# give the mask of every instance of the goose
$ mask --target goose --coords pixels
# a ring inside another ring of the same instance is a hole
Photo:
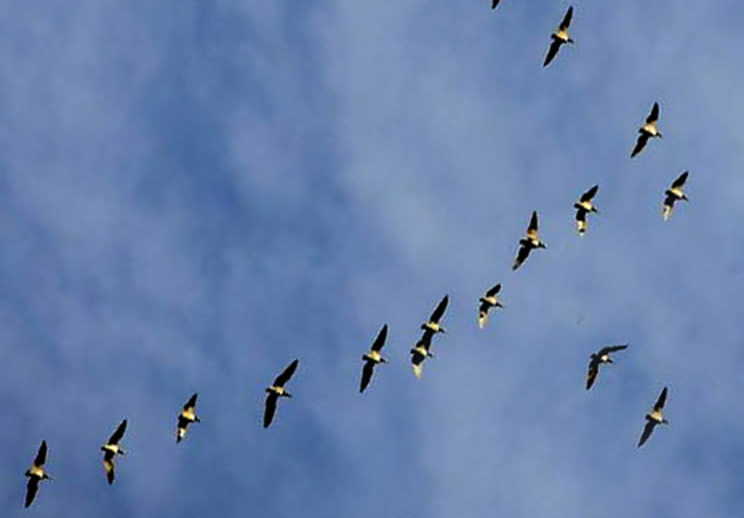
[[[579,236],[583,236],[586,231],[588,226],[587,219],[587,213],[598,213],[598,209],[592,202],[593,197],[597,194],[599,186],[595,185],[580,196],[580,200],[573,205],[577,212],[575,217]]]
[[[545,67],[550,64],[557,54],[561,46],[569,43],[573,44],[574,40],[570,36],[568,30],[572,19],[573,11],[572,5],[567,11],[557,30],[551,34],[552,41],[547,53],[543,66]]]
[[[501,284],[499,283],[487,291],[484,296],[479,299],[480,305],[478,311],[478,323],[480,328],[483,329],[488,319],[489,310],[493,307],[503,308],[503,305],[497,295],[501,289]]]
[[[624,344],[622,345],[616,345],[604,347],[595,353],[591,354],[586,382],[586,390],[589,390],[593,385],[598,375],[600,366],[603,364],[614,363],[610,355],[615,352],[627,349],[629,344]]]
[[[658,102],[655,102],[649,115],[646,119],[645,124],[639,128],[638,132],[639,134],[636,144],[631,154],[631,158],[633,158],[643,150],[650,138],[662,138],[662,133],[658,130],[657,123],[659,116],[659,106]]]
[[[362,358],[365,362],[363,368],[360,386],[360,394],[364,391],[369,384],[373,375],[375,365],[388,362],[380,353],[380,352],[384,345],[387,337],[388,327],[386,323],[379,332],[371,347],[370,351],[364,354]]]
[[[655,427],[660,424],[669,424],[668,420],[665,419],[663,415],[663,409],[665,405],[667,397],[667,387],[664,387],[655,404],[651,412],[645,415],[646,423],[642,435],[638,444],[639,448],[646,442],[653,432]]]
[[[25,476],[28,477],[27,488],[25,500],[25,507],[28,508],[32,503],[38,491],[39,483],[43,480],[50,480],[52,479],[45,470],[44,466],[46,462],[47,452],[47,445],[45,440],[43,440],[31,467],[26,471]]]
[[[293,396],[283,386],[290,380],[297,368],[299,360],[295,359],[282,373],[278,375],[271,386],[264,390],[268,394],[265,401],[265,408],[263,424],[264,428],[268,428],[272,422],[275,413],[278,398],[283,397],[291,398]]]
[[[443,315],[448,305],[448,295],[445,295],[434,310],[431,315],[428,321],[421,325],[421,329],[432,334],[441,333],[445,333],[446,331],[444,327],[439,322]]]
[[[119,444],[126,430],[128,420],[124,419],[107,441],[100,449],[105,452],[103,462],[109,485],[113,484],[115,477],[115,471],[114,460],[116,455],[125,455],[125,452]]]
[[[423,370],[423,363],[426,358],[433,358],[434,355],[430,352],[432,332],[425,331],[422,337],[410,351],[412,355],[412,366],[414,374],[418,380],[421,378]]]
[[[196,406],[198,394],[194,393],[184,406],[178,417],[177,427],[176,442],[179,443],[185,438],[189,424],[196,422],[200,422],[200,419],[196,413]]]
[[[665,222],[670,218],[676,201],[680,200],[689,201],[687,195],[683,192],[683,188],[687,179],[689,172],[685,170],[671,185],[669,189],[665,191],[666,198],[663,204],[662,214]]]
[[[512,267],[512,270],[517,270],[527,258],[532,250],[536,248],[547,248],[544,242],[539,239],[538,228],[538,216],[536,211],[533,211],[529,225],[526,234],[526,236],[519,241],[520,247]]]

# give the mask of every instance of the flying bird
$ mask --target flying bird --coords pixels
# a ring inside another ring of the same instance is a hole
[[[580,196],[579,201],[574,204],[574,208],[577,210],[575,218],[579,235],[583,236],[586,231],[588,226],[587,219],[587,213],[598,213],[598,209],[592,202],[592,200],[597,193],[599,186],[595,185]]]
[[[263,424],[264,428],[268,428],[274,417],[278,398],[283,397],[291,398],[293,396],[283,386],[290,380],[297,368],[299,362],[296,358],[274,381],[272,386],[265,389],[267,396],[265,402],[265,408]]]
[[[115,471],[114,460],[116,455],[125,455],[125,452],[119,444],[126,430],[128,420],[124,419],[107,441],[100,449],[105,452],[103,462],[109,485],[113,484],[115,477]]]
[[[645,415],[646,423],[642,435],[638,444],[639,448],[646,442],[653,432],[655,427],[660,424],[670,424],[663,416],[663,409],[665,405],[667,397],[667,387],[664,387],[655,404],[651,412]]]
[[[448,295],[445,295],[431,314],[429,320],[421,325],[421,329],[431,334],[442,333],[446,332],[445,328],[439,323],[448,305]]]
[[[198,394],[193,394],[187,402],[178,416],[176,442],[179,443],[185,438],[189,424],[196,422],[200,422],[200,419],[196,413],[196,406]]]
[[[488,319],[489,310],[494,307],[504,308],[497,294],[501,291],[501,284],[499,283],[487,291],[484,296],[479,299],[480,305],[478,311],[478,324],[481,329],[484,327]]]
[[[551,63],[557,54],[561,46],[569,43],[573,44],[574,40],[570,36],[568,30],[572,19],[573,11],[572,5],[567,11],[557,30],[551,34],[552,41],[544,61],[544,67]]]
[[[31,467],[26,471],[25,476],[28,477],[27,488],[25,500],[25,507],[28,508],[34,500],[39,488],[39,483],[43,480],[51,480],[51,478],[45,470],[44,466],[46,462],[47,452],[47,444],[43,440]]]
[[[671,216],[675,202],[679,200],[689,201],[687,195],[683,192],[683,188],[687,179],[689,172],[685,170],[671,185],[669,189],[665,191],[666,198],[663,204],[662,214],[665,221],[667,221]]]
[[[433,358],[433,354],[430,352],[432,333],[425,331],[422,337],[410,351],[412,355],[412,366],[415,377],[420,379],[423,371],[423,363],[426,358]]]
[[[546,244],[539,239],[538,230],[538,219],[537,212],[533,211],[529,225],[526,234],[526,236],[519,241],[520,247],[512,267],[512,270],[517,270],[527,258],[532,250],[536,248],[546,248]]]
[[[631,158],[633,158],[643,150],[650,138],[662,138],[662,133],[658,130],[657,123],[659,116],[659,106],[658,102],[655,102],[649,115],[646,119],[645,124],[639,128],[638,132],[639,134],[636,144],[631,154]]]
[[[610,363],[614,363],[614,362],[610,355],[615,352],[627,349],[628,344],[622,345],[605,346],[596,353],[591,354],[586,382],[586,390],[589,390],[593,385],[598,375],[599,371],[601,365]]]
[[[370,351],[364,354],[362,358],[365,362],[363,368],[360,386],[360,394],[364,391],[369,384],[373,375],[375,365],[382,363],[386,363],[388,361],[379,353],[385,344],[388,331],[388,327],[386,323],[379,332],[371,347]]]

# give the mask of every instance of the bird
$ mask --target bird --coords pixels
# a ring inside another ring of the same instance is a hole
[[[375,365],[388,362],[380,353],[380,352],[384,345],[387,337],[388,330],[388,326],[386,323],[379,332],[371,347],[370,351],[364,354],[361,359],[365,361],[363,368],[360,386],[360,394],[364,391],[369,384],[373,375]]]
[[[431,314],[429,320],[421,325],[421,329],[431,334],[442,333],[446,332],[445,328],[439,323],[448,305],[448,295],[445,295]]]
[[[669,424],[668,420],[663,417],[663,409],[665,405],[667,397],[667,387],[664,387],[655,404],[651,412],[645,415],[646,423],[637,447],[640,447],[646,442],[653,432],[655,427],[660,424]]]
[[[503,308],[503,305],[497,295],[501,289],[501,284],[499,283],[487,291],[484,296],[479,299],[480,305],[478,311],[478,324],[481,329],[484,327],[488,319],[489,310],[493,307]]]
[[[422,337],[410,351],[412,355],[412,359],[411,359],[413,371],[416,378],[420,379],[423,371],[423,363],[426,358],[433,358],[433,355],[430,351],[432,333],[425,331]]]
[[[265,401],[265,409],[263,423],[263,428],[268,428],[272,422],[274,417],[278,398],[283,397],[291,398],[293,396],[283,386],[290,380],[297,368],[299,361],[300,360],[296,359],[278,375],[271,386],[264,390],[268,394]]]
[[[609,354],[626,349],[629,344],[624,344],[622,345],[613,345],[604,347],[597,352],[591,354],[586,382],[586,390],[590,389],[594,383],[598,375],[601,364],[615,363]]]
[[[552,41],[547,53],[543,66],[545,67],[550,64],[557,54],[561,46],[569,43],[573,44],[574,40],[570,36],[568,30],[572,19],[573,11],[573,6],[570,6],[565,15],[557,30],[551,34]]]
[[[683,192],[683,188],[688,177],[689,171],[684,171],[671,185],[669,189],[665,191],[666,198],[663,204],[662,213],[664,221],[667,221],[671,216],[675,202],[679,200],[689,201],[687,195]]]
[[[176,442],[179,443],[185,438],[189,424],[196,422],[200,422],[200,419],[196,413],[196,406],[198,394],[194,393],[184,406],[178,417],[177,427]]]
[[[492,0],[492,4],[491,8],[494,9],[499,5],[500,1],[501,0]]]
[[[536,248],[547,248],[544,242],[539,239],[538,230],[538,216],[536,211],[533,211],[529,225],[526,234],[526,236],[519,241],[520,247],[512,267],[512,270],[517,270],[527,258],[532,250]]]
[[[579,201],[574,204],[574,208],[577,210],[575,218],[579,235],[583,236],[586,231],[588,226],[587,219],[587,213],[598,213],[598,209],[592,202],[593,197],[596,196],[599,186],[595,185],[580,196]]]
[[[646,119],[645,124],[639,128],[638,132],[639,134],[636,144],[631,154],[631,158],[633,158],[643,150],[650,138],[663,138],[661,132],[658,130],[657,123],[659,116],[659,106],[658,102],[655,102],[649,115]]]
[[[114,461],[116,455],[125,455],[125,452],[119,444],[127,428],[127,421],[125,418],[106,442],[100,449],[105,452],[103,462],[109,485],[113,484],[115,476]]]
[[[32,503],[38,491],[40,481],[52,479],[45,470],[44,466],[46,462],[47,452],[47,445],[45,440],[43,440],[31,467],[26,471],[25,476],[28,477],[27,488],[25,500],[25,507],[28,508]]]

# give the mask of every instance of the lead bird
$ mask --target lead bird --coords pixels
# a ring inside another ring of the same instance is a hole
[[[113,484],[115,477],[115,467],[114,462],[116,455],[125,455],[126,453],[119,444],[127,428],[127,420],[124,419],[110,437],[107,442],[107,443],[100,447],[104,454],[103,462],[109,485]]]
[[[533,211],[525,237],[519,240],[520,247],[512,267],[512,270],[517,270],[527,258],[532,250],[538,248],[547,248],[544,242],[540,240],[538,232],[538,219],[537,212]]]
[[[177,427],[176,442],[179,443],[185,438],[189,425],[196,422],[200,422],[200,419],[196,413],[196,406],[198,394],[194,393],[183,407],[182,410],[178,416]]]
[[[39,488],[39,483],[43,480],[52,480],[44,468],[46,462],[47,452],[47,443],[43,440],[31,467],[26,471],[25,476],[28,477],[27,488],[25,500],[25,507],[28,508],[34,500]]]
[[[369,384],[373,375],[375,365],[382,363],[386,363],[388,361],[379,353],[385,344],[388,331],[388,327],[386,323],[379,332],[371,347],[370,351],[364,354],[361,359],[365,361],[363,368],[360,386],[360,394],[364,391]]]
[[[296,358],[289,366],[285,368],[283,372],[277,376],[271,386],[265,389],[267,396],[265,402],[265,407],[263,425],[264,428],[268,428],[272,422],[276,411],[277,400],[281,397],[291,398],[293,396],[283,386],[291,379],[297,368],[299,362]]]
[[[625,344],[621,345],[613,345],[604,347],[595,353],[591,353],[586,382],[586,390],[589,390],[593,385],[599,373],[600,366],[604,364],[612,364],[614,362],[610,355],[615,352],[627,349],[629,344]]]
[[[659,106],[658,102],[655,102],[649,115],[646,119],[645,124],[638,129],[639,135],[635,146],[631,154],[631,158],[633,158],[643,150],[650,138],[662,138],[662,134],[658,129],[657,123],[659,118]]]
[[[671,185],[669,189],[665,191],[666,198],[663,204],[662,213],[664,221],[667,221],[671,216],[675,202],[680,200],[689,201],[687,195],[683,192],[683,188],[688,177],[689,171],[684,171]]]
[[[432,333],[425,331],[421,339],[417,342],[415,347],[410,350],[412,357],[411,361],[414,374],[418,380],[421,378],[423,371],[423,362],[428,358],[433,358],[434,355],[430,352]]]
[[[662,424],[669,424],[668,420],[663,417],[663,409],[665,405],[667,397],[667,387],[664,387],[655,404],[651,412],[645,415],[646,423],[637,447],[641,447],[648,439],[652,434],[656,426]]]
[[[587,218],[587,214],[592,213],[598,213],[597,207],[593,204],[592,200],[598,191],[598,185],[595,185],[580,196],[579,201],[574,204],[574,207],[577,211],[575,217],[578,232],[580,236],[583,236],[588,227]]]
[[[496,307],[503,308],[503,306],[498,295],[501,289],[501,284],[499,283],[487,291],[484,296],[479,299],[480,304],[478,311],[478,323],[480,328],[483,329],[488,319],[489,312],[491,308]]]
[[[568,29],[571,23],[573,12],[573,7],[571,6],[567,11],[561,23],[556,31],[551,34],[552,41],[547,53],[543,66],[545,67],[552,62],[562,45],[570,43],[573,44],[574,40],[570,37]]]

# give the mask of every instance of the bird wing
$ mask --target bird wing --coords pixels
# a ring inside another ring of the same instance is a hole
[[[478,313],[478,323],[480,328],[483,329],[488,319],[488,314],[489,306],[484,303],[482,303],[479,308]]]
[[[442,317],[445,311],[448,304],[448,295],[445,295],[439,303],[431,315],[429,321],[433,323],[438,323]]]
[[[47,445],[44,439],[40,446],[35,459],[33,463],[35,467],[41,467],[45,464],[47,455]]]
[[[536,211],[533,211],[531,217],[530,222],[528,226],[527,235],[532,238],[538,238],[538,216]]]
[[[659,106],[658,102],[655,102],[649,115],[646,120],[647,123],[652,123],[657,121],[659,117]]]
[[[558,39],[553,39],[551,44],[546,55],[543,66],[545,67],[549,65],[555,57],[560,49],[561,43]]]
[[[360,386],[360,393],[364,391],[369,384],[371,380],[374,370],[374,362],[367,360],[363,367],[362,376]]]
[[[494,9],[499,5],[500,1],[501,0],[492,0],[492,9]]]
[[[666,402],[668,389],[664,387],[656,402],[654,406],[654,411],[658,411],[664,408]]]
[[[631,154],[631,158],[635,157],[639,153],[643,150],[649,138],[648,134],[644,133],[641,133],[638,138],[635,146]]]
[[[638,447],[641,447],[648,439],[651,435],[654,429],[656,423],[648,419],[645,426],[638,444]]]
[[[374,342],[371,347],[371,350],[376,351],[380,351],[385,344],[386,339],[388,331],[388,327],[386,323],[378,334]]]
[[[587,191],[580,197],[580,201],[582,202],[586,202],[592,200],[595,195],[597,194],[599,185],[595,185]]]
[[[500,292],[501,288],[501,284],[499,283],[486,292],[486,296],[488,297],[492,297],[496,295]]]
[[[197,400],[198,394],[193,394],[192,396],[184,406],[183,409],[185,411],[193,411],[195,408]]]
[[[264,428],[268,428],[272,421],[274,417],[276,409],[278,396],[277,394],[272,392],[268,394],[266,398],[265,405],[265,409],[263,423]]]
[[[586,390],[589,390],[593,385],[598,375],[599,370],[599,366],[597,362],[592,359],[589,364],[586,382]]]
[[[526,245],[522,245],[519,249],[511,270],[517,270],[523,263],[529,255],[531,248]]]
[[[600,356],[622,350],[626,349],[628,347],[628,343],[623,345],[615,345],[603,347],[600,351],[598,351],[597,355]]]
[[[107,443],[113,445],[117,444],[121,440],[126,430],[127,425],[127,421],[125,418],[119,425],[112,435],[111,435]]]
[[[687,179],[689,172],[690,171],[685,171],[671,184],[671,189],[679,189],[683,187]]]
[[[573,13],[573,6],[570,6],[565,15],[559,27],[559,30],[565,30],[569,28],[572,19]]]
[[[40,479],[36,477],[30,477],[27,483],[27,488],[25,500],[25,507],[28,508],[33,501],[37,493]]]
[[[297,358],[274,380],[274,386],[282,387],[290,380],[297,368],[299,362]]]
[[[108,451],[104,457],[103,463],[109,485],[113,484],[115,477],[115,473],[113,455],[109,455]]]

